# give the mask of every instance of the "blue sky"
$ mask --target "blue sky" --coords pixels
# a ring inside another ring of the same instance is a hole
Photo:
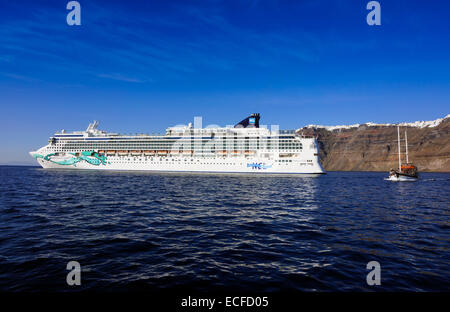
[[[0,1],[0,140],[1,146],[0,163],[32,162],[27,152],[44,145],[51,134],[60,129],[82,130],[94,119],[100,120],[100,128],[116,132],[161,132],[168,126],[188,123],[196,116],[202,116],[205,124],[227,125],[236,123],[252,112],[261,112],[263,124],[278,124],[283,129],[293,129],[309,124],[339,124],[431,120],[450,114],[450,3],[446,1],[381,1],[381,26],[368,26],[366,22],[366,0],[317,0],[275,1],[271,0],[209,1],[107,1],[81,0],[81,26],[67,26],[66,21],[66,0],[54,1]]]

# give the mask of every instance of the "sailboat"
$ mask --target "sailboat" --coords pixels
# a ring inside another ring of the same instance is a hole
[[[417,168],[413,163],[409,162],[408,151],[407,133],[405,129],[406,160],[406,163],[402,163],[401,158],[400,130],[399,126],[397,127],[398,139],[398,170],[391,169],[389,173],[387,180],[398,182],[403,181],[408,181],[413,182],[418,180],[418,172]]]

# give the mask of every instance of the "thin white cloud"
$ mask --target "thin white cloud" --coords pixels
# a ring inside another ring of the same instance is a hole
[[[97,74],[97,77],[110,79],[120,81],[137,83],[141,83],[148,82],[137,78],[129,77],[123,75],[118,73],[115,73],[111,74]]]
[[[29,76],[21,75],[13,73],[1,73],[1,75],[17,80],[20,80],[28,82],[34,82],[41,81],[37,79]]]

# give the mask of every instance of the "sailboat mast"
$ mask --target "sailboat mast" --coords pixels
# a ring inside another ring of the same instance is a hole
[[[408,147],[407,136],[407,132],[405,129],[405,137],[406,153],[406,163],[409,163],[408,154]]]
[[[398,137],[398,161],[399,163],[398,170],[401,171],[401,152],[400,139],[400,135],[399,126],[397,127]]]

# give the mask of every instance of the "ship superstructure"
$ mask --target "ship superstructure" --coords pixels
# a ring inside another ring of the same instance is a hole
[[[306,174],[319,174],[324,173],[319,161],[317,141],[314,137],[301,135],[293,130],[268,129],[259,125],[260,114],[253,114],[232,127],[196,127],[192,125],[171,127],[167,128],[165,134],[155,135],[123,135],[99,130],[97,120],[84,131],[67,132],[63,130],[50,137],[48,145],[30,153],[43,168],[61,168],[111,170],[139,170],[185,172],[261,173]]]

